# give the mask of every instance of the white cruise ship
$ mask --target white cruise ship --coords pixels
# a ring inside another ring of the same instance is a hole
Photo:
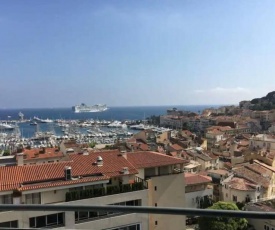
[[[90,112],[102,112],[108,109],[106,105],[99,104],[91,106],[85,105],[87,104],[82,103],[81,105],[77,105],[72,107],[72,108],[75,113]]]

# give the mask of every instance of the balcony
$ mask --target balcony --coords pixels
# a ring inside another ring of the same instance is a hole
[[[54,211],[59,213],[61,212],[63,213],[79,211],[84,212],[98,211],[99,212],[106,211],[104,212],[122,213],[129,214],[133,213],[144,214],[163,214],[183,216],[200,216],[213,217],[236,218],[258,219],[263,220],[274,220],[275,216],[275,212],[246,211],[219,210],[203,209],[178,208],[170,207],[151,207],[145,206],[141,207],[119,206],[106,206],[72,205],[1,205],[0,210],[9,211],[33,211],[38,212],[42,211],[45,212]],[[58,214],[56,219],[57,225],[47,226],[47,228],[62,226],[66,227],[66,215],[63,215],[63,217],[58,219]],[[18,227],[18,223],[15,221],[11,221],[9,222],[4,222],[10,224],[9,228],[18,229],[23,229]],[[92,224],[89,229],[93,229]],[[33,228],[23,228],[26,229],[35,229]],[[59,221],[61,224],[58,225]]]
[[[123,184],[116,186],[109,186],[101,188],[91,189],[82,190],[78,191],[71,191],[66,193],[66,202],[84,199],[106,196],[123,193],[132,192],[147,189],[148,187],[147,181],[144,180],[138,177],[135,177],[135,181],[132,183],[127,184]]]

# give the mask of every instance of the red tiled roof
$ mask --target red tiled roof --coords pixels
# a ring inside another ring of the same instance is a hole
[[[174,145],[169,146],[176,151],[179,151],[184,149],[180,146],[181,145],[176,144],[172,144]]]
[[[183,133],[188,136],[194,135],[191,133],[193,132],[191,132],[188,130],[182,130],[182,134]]]
[[[216,169],[218,170],[209,170],[207,171],[209,175],[210,174],[216,174],[224,176],[225,175],[229,174],[229,171],[221,169]]]
[[[238,176],[246,179],[262,186],[267,189],[270,183],[270,178],[267,177],[261,174],[260,174],[258,170],[254,170],[250,167],[246,167],[247,165],[241,167],[233,169],[234,173]]]
[[[27,157],[23,159],[25,160],[38,159],[40,159],[62,157],[64,156],[62,152],[58,151],[58,149],[54,148],[45,148],[44,150],[39,148],[34,148],[36,149],[24,149],[23,153]]]
[[[207,183],[211,183],[212,181],[211,177],[206,176],[197,174],[185,173],[184,176],[185,176],[185,180],[186,186],[190,185],[201,184]]]
[[[127,166],[129,170],[129,174],[134,174],[138,173],[134,166],[122,156],[120,156],[118,151],[107,151],[105,152],[93,152],[88,155],[74,154],[69,156],[70,160],[71,161],[55,163],[36,165],[12,166],[10,167],[0,167],[0,191],[15,189],[19,189],[22,184],[47,181],[62,180],[64,179],[64,170],[65,166],[71,166],[72,170],[72,177],[84,176],[101,175],[108,176],[117,176],[121,175],[122,168]],[[103,165],[99,166],[94,163],[99,155],[103,158]]]
[[[128,167],[129,174],[137,174],[138,172],[135,168],[142,168],[153,167],[176,164],[185,163],[186,161],[178,159],[158,153],[152,152],[135,152],[127,154],[127,160],[116,150],[112,151],[106,151],[90,152],[89,155],[77,154],[69,155],[69,161],[47,164],[4,167],[0,167],[0,191],[15,190],[29,190],[43,188],[63,186],[71,184],[75,184],[108,179],[109,177],[122,176],[121,172],[124,167]],[[70,166],[72,169],[72,176],[75,178],[81,178],[76,180],[65,181],[64,174],[64,170],[65,166]],[[99,166],[95,163],[98,156],[101,156],[103,160],[103,165]]]
[[[177,164],[182,164],[187,163],[187,161],[169,156],[160,153],[148,151],[146,152],[142,152],[128,153],[127,156],[128,161],[137,168],[146,168],[162,166]]]
[[[247,191],[252,191],[256,189],[256,184],[253,183],[243,178],[240,178],[234,177],[227,183],[230,187],[230,188],[238,190]]]

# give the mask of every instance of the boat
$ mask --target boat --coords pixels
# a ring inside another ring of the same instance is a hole
[[[121,126],[121,122],[119,121],[115,121],[111,123],[106,127],[112,128],[115,127],[120,127]]]
[[[130,126],[130,129],[138,130],[142,130],[151,129],[152,127],[152,126],[141,124],[137,124],[139,125],[134,125]]]
[[[7,123],[0,123],[0,130],[12,130],[16,127],[15,126]]]
[[[37,125],[39,123],[35,122],[31,122],[30,125]]]
[[[46,118],[48,119],[41,119],[40,122],[43,123],[53,123],[53,120]]]
[[[77,105],[72,107],[72,109],[75,113],[92,112],[102,112],[107,110],[108,109],[106,105],[107,104],[98,104],[91,106],[85,105],[87,104],[82,103],[81,105]]]
[[[50,123],[55,122],[53,120],[46,118],[48,119],[41,119],[37,117],[34,117],[33,120],[40,123]]]

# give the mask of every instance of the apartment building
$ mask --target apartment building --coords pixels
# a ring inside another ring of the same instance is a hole
[[[185,191],[186,204],[185,204],[187,208],[201,208],[203,204],[204,200],[208,198],[211,199],[213,198],[213,186],[211,185],[212,179],[213,178],[204,175],[188,173],[184,173],[185,179],[186,186]]]
[[[24,149],[23,152],[23,156],[24,164],[36,164],[53,163],[61,161],[66,161],[67,159],[67,155],[63,153],[57,148],[35,148],[33,149]],[[23,157],[17,156],[17,164],[19,163],[20,165],[20,160]]]
[[[219,167],[219,158],[220,157],[216,156],[210,152],[205,151],[201,148],[197,147],[197,148],[186,150],[187,155],[188,155],[190,160],[196,161],[200,166],[200,170],[205,171],[205,170],[214,169],[218,169]]]
[[[217,129],[211,129],[206,132],[205,136],[207,143],[207,148],[210,149],[216,144],[214,143],[216,143],[222,140],[224,135],[225,134],[221,131]]]
[[[40,164],[24,165],[23,153],[17,156],[22,164],[8,167],[0,167],[0,203],[5,204],[59,204],[82,205],[109,205],[160,206],[185,207],[185,187],[182,170],[186,161],[153,152],[144,152],[122,153],[118,151],[102,151],[100,152],[86,152],[79,154],[70,154],[68,161]],[[24,228],[96,229],[185,229],[185,218],[181,216],[174,216],[139,214],[134,213],[128,214],[105,212],[81,212],[27,211],[21,212],[5,211],[0,213],[0,226]]]
[[[184,123],[188,121],[189,121],[188,117],[182,116],[181,117],[179,116],[163,115],[165,116],[160,116],[160,126],[169,127],[171,127],[181,129]]]
[[[274,197],[275,195],[275,177],[274,172],[275,172],[274,168],[263,163],[255,159],[252,164],[248,163],[244,164],[239,167],[233,168],[232,171],[234,173],[234,177],[239,178],[243,178],[242,182],[243,183],[239,185],[239,182],[233,182],[237,185],[236,189],[232,184],[231,188],[228,185],[228,189],[232,189],[238,190],[238,186],[245,186],[248,190],[245,193],[249,195],[251,200],[255,200],[263,198]],[[233,200],[230,201],[244,201],[243,196],[241,199],[237,194],[237,198],[233,199],[233,195],[228,197]],[[223,197],[226,198],[226,194],[223,194]],[[248,191],[252,191],[251,195]],[[227,182],[231,183],[230,181]]]
[[[259,134],[255,136],[253,136],[249,139],[250,143],[249,145],[251,149],[262,149],[275,150],[275,137],[271,135],[265,134]]]
[[[77,153],[85,151],[89,146],[86,144],[80,144],[75,141],[77,140],[63,140],[60,144],[60,150],[63,154],[72,153]]]
[[[273,122],[275,119],[275,110],[271,110],[267,111],[253,111],[251,115],[252,118],[260,119],[262,121],[269,122]]]
[[[221,182],[222,186],[222,192],[223,196],[222,200],[224,201],[231,202],[238,202],[242,203],[242,202],[246,203],[251,201],[252,200],[256,200],[263,196],[261,186],[255,183],[244,178],[240,178],[233,175],[232,175],[227,178]]]

